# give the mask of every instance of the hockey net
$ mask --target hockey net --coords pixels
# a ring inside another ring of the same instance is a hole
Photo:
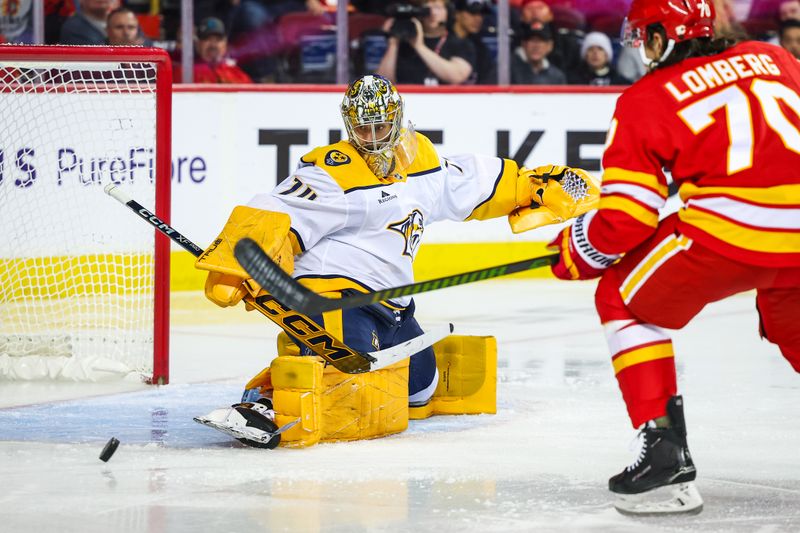
[[[164,52],[143,48],[0,46],[0,285],[0,380],[66,379],[95,381],[122,377],[161,383],[168,381],[168,311],[169,243],[103,193],[104,185],[117,183],[144,205],[152,207],[161,220],[169,220],[171,74],[169,60]]]

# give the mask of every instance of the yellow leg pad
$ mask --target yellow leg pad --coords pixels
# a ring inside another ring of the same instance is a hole
[[[271,363],[271,380],[274,388],[273,401],[276,414],[276,422],[279,427],[300,417],[301,422],[282,434],[281,446],[296,447],[306,447],[321,441],[344,441],[374,438],[404,431],[408,424],[408,359],[383,369],[363,374],[344,374],[331,367],[325,367],[321,359],[314,357],[281,356]]]
[[[496,339],[491,336],[470,336],[452,335],[433,345],[440,381],[431,400],[425,407],[409,408],[409,419],[422,419],[437,414],[467,414],[496,413],[496,394],[497,352]]]

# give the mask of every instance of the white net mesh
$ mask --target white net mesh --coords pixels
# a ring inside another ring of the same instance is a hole
[[[580,176],[576,173],[568,169],[559,183],[564,191],[576,202],[589,197],[590,189],[590,185]]]
[[[152,230],[103,193],[104,184],[118,183],[144,206],[155,204],[156,66],[149,63],[35,62],[5,61],[0,50],[0,259],[0,379],[54,379],[95,380],[113,376],[150,376],[153,368],[154,292],[154,236]]]

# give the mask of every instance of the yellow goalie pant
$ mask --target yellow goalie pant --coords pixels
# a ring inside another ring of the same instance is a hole
[[[494,337],[451,336],[434,345],[439,373],[439,382],[431,401],[425,406],[412,408],[408,407],[408,358],[384,369],[362,374],[344,374],[325,364],[321,358],[310,356],[300,357],[298,348],[282,332],[278,338],[278,356],[269,367],[253,378],[246,387],[272,391],[276,422],[279,427],[299,418],[300,422],[282,434],[281,446],[306,447],[322,441],[345,441],[375,438],[401,432],[407,428],[409,419],[421,419],[437,414],[472,414],[496,412],[496,373],[497,363],[496,342]]]

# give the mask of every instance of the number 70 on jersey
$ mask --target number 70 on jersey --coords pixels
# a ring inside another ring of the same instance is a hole
[[[714,122],[713,114],[720,109],[725,109],[729,141],[727,156],[727,174],[731,175],[751,167],[753,163],[754,139],[753,115],[750,100],[745,90],[736,84],[726,88],[692,103],[679,111],[678,115],[694,134],[698,135]],[[749,90],[755,97],[762,111],[766,123],[781,139],[786,148],[800,155],[800,132],[783,113],[779,103],[782,102],[800,118],[800,96],[793,90],[780,82],[757,79],[751,83]]]

